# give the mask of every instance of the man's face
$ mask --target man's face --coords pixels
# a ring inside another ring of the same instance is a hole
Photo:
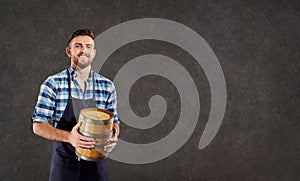
[[[67,54],[71,59],[71,66],[74,68],[84,68],[90,66],[95,56],[96,52],[94,45],[94,41],[91,37],[87,36],[77,36],[70,42],[69,47],[66,48],[66,52]]]

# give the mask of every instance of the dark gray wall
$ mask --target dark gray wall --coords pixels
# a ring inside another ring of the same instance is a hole
[[[38,137],[32,133],[30,119],[37,97],[40,85],[46,77],[67,67],[70,63],[64,51],[69,34],[78,28],[87,27],[91,28],[98,34],[119,23],[139,18],[163,18],[179,22],[193,29],[205,39],[214,51],[219,60],[225,75],[227,90],[227,107],[223,122],[215,139],[203,150],[198,149],[199,140],[208,118],[210,107],[210,95],[208,82],[202,70],[188,53],[175,46],[160,41],[140,41],[129,44],[114,53],[101,72],[109,78],[113,78],[117,70],[127,61],[137,56],[150,53],[157,53],[172,57],[179,62],[190,60],[186,67],[194,78],[200,93],[201,111],[197,127],[188,141],[183,147],[169,157],[154,163],[141,165],[134,165],[108,160],[111,180],[260,180],[300,180],[299,133],[299,98],[300,64],[299,60],[300,34],[300,1],[195,1],[111,1],[38,1],[8,0],[0,2],[0,10],[1,26],[0,31],[1,55],[0,108],[1,112],[0,161],[0,180],[47,180],[50,160],[51,142]],[[147,96],[157,93],[165,96],[172,105],[180,104],[176,90],[168,81],[159,77],[149,76],[138,81],[132,88],[131,96],[133,105],[141,100],[148,102],[139,91],[143,90]],[[147,132],[133,129],[123,124],[121,138],[138,143],[156,140],[166,135],[170,131],[167,126],[160,126],[157,132],[153,129]],[[173,106],[167,114],[178,116],[178,106]],[[146,111],[142,106],[132,107],[138,113],[142,115]],[[163,89],[154,90],[153,81]],[[171,94],[166,94],[169,89]]]

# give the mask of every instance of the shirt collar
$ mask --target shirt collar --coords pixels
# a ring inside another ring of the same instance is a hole
[[[76,80],[78,75],[74,69],[70,66],[68,69],[69,73],[70,71],[70,75],[72,79],[72,80]],[[92,78],[91,77],[92,71],[90,71],[88,80]]]

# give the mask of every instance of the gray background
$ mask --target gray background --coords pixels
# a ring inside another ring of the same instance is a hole
[[[207,41],[217,56],[223,69],[226,81],[228,94],[226,113],[220,129],[214,140],[203,150],[198,150],[198,144],[209,114],[210,106],[210,95],[208,82],[202,69],[189,54],[178,47],[165,42],[150,40],[134,42],[122,47],[113,54],[99,72],[112,79],[121,66],[136,56],[153,53],[169,56],[184,65],[195,81],[200,94],[201,108],[198,124],[193,134],[186,144],[171,156],[157,162],[143,165],[130,165],[108,159],[111,180],[262,180],[300,180],[299,133],[299,86],[300,7],[299,1],[177,1],[148,1],[144,0],[134,1],[39,1],[7,0],[0,2],[1,31],[0,36],[1,68],[0,95],[1,125],[0,148],[0,180],[47,180],[50,160],[51,142],[33,135],[30,119],[37,97],[40,84],[49,76],[69,66],[69,60],[65,54],[66,41],[70,33],[79,28],[86,27],[92,28],[97,35],[111,27],[125,21],[140,18],[163,18],[179,22],[193,29]],[[121,139],[137,143],[149,143],[166,136],[176,124],[180,105],[176,88],[167,79],[157,76],[148,76],[139,80],[132,87],[130,104],[137,115],[144,116],[150,112],[146,106],[151,95],[160,94],[166,98],[168,106],[167,115],[155,128],[143,131],[131,128],[122,124]]]

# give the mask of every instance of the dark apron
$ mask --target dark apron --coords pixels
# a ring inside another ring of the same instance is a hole
[[[52,157],[51,161],[49,181],[108,181],[108,174],[107,167],[105,159],[101,159],[96,162],[87,161],[78,159],[75,153],[75,149],[70,143],[64,142],[60,142],[54,141],[52,151]],[[56,128],[68,131],[71,131],[73,127],[77,124],[77,117],[79,116],[79,112],[82,108],[91,107],[96,107],[94,96],[94,77],[92,74],[93,80],[93,98],[88,100],[84,100],[72,98],[71,93],[70,76],[68,71],[68,82],[69,96],[67,105],[62,117],[58,123]]]

